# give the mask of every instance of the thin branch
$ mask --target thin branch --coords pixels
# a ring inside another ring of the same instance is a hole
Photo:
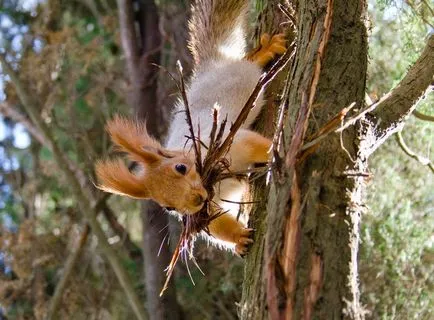
[[[92,14],[96,19],[97,21],[99,26],[102,27],[103,25],[103,14],[100,12],[99,11],[97,6],[94,0],[80,0],[77,2],[81,2]]]
[[[26,129],[39,143],[43,145],[47,145],[47,142],[44,137],[38,129],[22,114],[11,105],[10,104],[6,102],[2,102],[1,104],[0,102],[0,113],[4,115],[6,117],[10,118],[15,122],[22,124]]]
[[[427,158],[419,155],[414,152],[408,147],[403,138],[402,135],[401,131],[400,131],[396,133],[396,139],[399,145],[402,149],[407,155],[421,163],[421,164],[429,167],[434,174],[434,164]]]
[[[305,151],[302,157],[311,152],[318,144],[322,140],[332,133],[342,133],[344,130],[353,125],[371,113],[376,113],[380,118],[380,124],[383,128],[379,130],[379,140],[375,142],[374,149],[380,144],[379,141],[382,141],[401,128],[403,119],[408,114],[413,110],[412,114],[421,120],[430,121],[434,121],[434,117],[423,114],[414,109],[422,96],[430,89],[431,81],[434,74],[434,65],[430,59],[434,59],[434,45],[433,36],[431,36],[426,48],[421,56],[397,87],[385,95],[378,101],[370,105],[338,127],[338,123],[342,121],[345,116],[351,108],[355,105],[354,103],[344,109],[324,126],[312,139],[301,147],[300,151]],[[414,86],[416,80],[420,80],[419,75],[415,70],[419,70],[422,69],[427,73],[421,76],[426,81],[420,81],[419,88],[409,86],[410,84]],[[396,122],[385,122],[383,114],[381,110],[382,108],[384,113],[392,115]],[[401,107],[402,111],[398,112],[396,106],[391,104],[394,103]],[[413,93],[413,98],[411,101],[411,96],[408,92]]]
[[[57,319],[56,315],[61,304],[63,294],[70,279],[74,268],[84,248],[88,238],[90,232],[90,228],[87,224],[81,234],[75,249],[68,257],[65,263],[63,270],[62,276],[55,289],[55,291],[50,303],[47,318],[47,320]]]
[[[434,122],[434,116],[424,114],[416,110],[414,110],[412,114],[413,115],[417,118],[421,120],[427,121]]]
[[[178,60],[176,64],[180,79],[179,83],[181,95],[185,107],[186,119],[187,123],[189,127],[191,137],[194,149],[196,161],[197,170],[199,174],[202,174],[202,160],[200,152],[200,146],[195,136],[189,105],[187,97],[185,88],[185,84],[183,74],[183,69],[180,61]],[[198,134],[199,136],[199,131]]]
[[[128,253],[130,258],[134,258],[140,255],[141,250],[131,239],[129,234],[122,225],[118,221],[114,213],[111,208],[105,203],[102,209],[102,212],[109,224],[111,228],[120,238],[122,244]]]
[[[347,113],[355,106],[354,102],[349,106],[340,111],[341,112],[325,124],[313,137],[309,139],[310,141],[305,143],[300,149],[300,151],[304,151],[317,145],[317,144],[331,133],[336,132],[343,132],[344,124],[337,129],[336,129],[342,122]],[[365,110],[358,114],[354,117],[346,122],[345,128],[354,123],[369,111]]]
[[[412,12],[413,10],[413,14],[419,17],[423,22],[424,23],[431,27],[431,29],[434,28],[434,24],[427,19],[422,11],[423,10],[418,10],[417,6],[411,1],[405,1],[405,2],[411,9]],[[425,2],[427,1],[421,1],[421,4],[423,4],[423,6],[422,8],[428,9],[431,15],[431,19],[434,14],[434,13],[432,9],[428,3]]]
[[[102,251],[111,265],[121,285],[125,292],[131,306],[138,319],[146,319],[146,313],[142,304],[135,291],[128,274],[124,268],[120,259],[115,251],[108,242],[105,234],[98,222],[96,218],[96,213],[93,209],[93,204],[94,200],[89,198],[89,193],[81,185],[79,180],[71,169],[68,164],[69,160],[57,145],[53,135],[39,113],[39,107],[34,104],[32,97],[28,92],[18,75],[12,67],[7,61],[4,55],[0,55],[0,62],[5,73],[8,74],[14,86],[18,96],[26,112],[34,124],[44,136],[53,154],[54,159],[66,178],[66,184],[69,185],[89,224],[98,240]]]

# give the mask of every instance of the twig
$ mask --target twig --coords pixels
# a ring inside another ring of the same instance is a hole
[[[188,101],[185,88],[185,84],[183,74],[183,69],[180,61],[178,60],[176,64],[179,75],[180,81],[179,79],[179,84],[181,96],[185,107],[186,119],[187,123],[189,127],[191,137],[194,149],[196,160],[196,164],[198,173],[201,174],[202,172],[202,161],[200,153],[200,146],[198,146],[198,142],[195,136],[193,124],[192,122],[190,110]]]
[[[47,145],[47,142],[41,132],[22,114],[7,102],[3,102],[1,103],[0,104],[0,113],[18,123],[21,123],[26,129],[37,141],[43,145]]]
[[[407,155],[421,163],[421,164],[429,167],[434,174],[434,165],[431,161],[431,160],[425,157],[419,155],[412,151],[406,144],[402,136],[402,135],[401,131],[400,131],[396,133],[396,139],[399,145],[402,149]]]
[[[266,167],[253,168],[245,170],[237,171],[231,171],[227,173],[223,173],[219,175],[217,182],[228,178],[248,178],[250,174],[259,174],[261,177],[264,173],[265,174],[271,170],[271,166],[264,166]]]
[[[118,221],[114,213],[110,207],[105,203],[102,208],[102,212],[104,216],[108,222],[111,228],[120,238],[122,244],[128,253],[130,258],[134,258],[140,255],[141,250],[131,239],[129,233],[125,229]]]
[[[234,201],[221,198],[220,199],[221,201],[234,204],[256,204],[261,202],[259,201]]]
[[[416,110],[414,110],[412,114],[417,118],[421,120],[427,121],[434,122],[434,116],[424,114]]]
[[[87,224],[80,236],[76,247],[72,253],[68,257],[65,263],[61,279],[58,282],[56,286],[55,291],[50,303],[48,312],[46,320],[57,319],[56,315],[61,304],[62,299],[64,291],[68,282],[71,277],[73,269],[76,264],[87,241],[88,237],[90,233],[90,228]]]
[[[337,115],[329,121],[311,138],[309,142],[305,143],[300,149],[300,151],[306,150],[318,144],[322,140],[327,137],[330,133],[337,132],[342,132],[344,125],[339,126],[342,122],[347,113],[355,106],[355,101],[351,105],[344,109]],[[349,126],[348,122],[349,123],[355,123],[358,119],[362,117],[361,114],[365,114],[367,111],[365,110],[353,118],[347,121],[345,125]]]

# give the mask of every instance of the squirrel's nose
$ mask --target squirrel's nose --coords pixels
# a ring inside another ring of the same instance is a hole
[[[197,194],[194,200],[196,206],[198,206],[204,203],[204,202],[206,198],[202,195],[198,194],[198,196]]]

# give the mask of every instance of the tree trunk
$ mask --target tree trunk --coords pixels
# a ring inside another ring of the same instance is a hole
[[[364,25],[365,1],[310,1],[299,1],[297,10],[298,26],[297,53],[286,84],[289,88],[282,107],[287,108],[283,133],[283,147],[280,151],[280,162],[276,162],[269,194],[266,221],[255,221],[256,226],[261,226],[256,234],[255,244],[251,255],[247,258],[241,313],[242,319],[267,319],[267,314],[273,319],[341,319],[345,314],[357,319],[362,317],[358,297],[357,270],[358,229],[362,202],[363,181],[366,170],[366,158],[359,151],[362,130],[351,129],[344,132],[341,145],[340,137],[336,135],[329,137],[304,163],[297,163],[296,154],[303,141],[306,125],[308,135],[315,133],[344,108],[355,102],[359,109],[363,106],[367,61],[367,46],[366,29]]]
[[[176,320],[181,319],[181,310],[177,302],[176,293],[175,288],[173,284],[167,289],[162,297],[160,297],[160,292],[163,287],[166,277],[164,271],[168,265],[171,259],[171,252],[167,243],[167,237],[164,236],[169,232],[168,223],[168,216],[159,205],[152,201],[142,201],[142,208],[144,264],[147,308],[148,314],[150,319],[172,319]]]
[[[130,90],[128,98],[129,105],[133,108],[138,120],[146,121],[147,131],[157,139],[162,139],[167,126],[167,109],[158,104],[158,68],[151,64],[160,65],[160,55],[162,40],[159,23],[159,13],[153,0],[139,0],[138,5],[138,13],[134,12],[132,0],[118,0],[119,12],[121,27],[122,40],[130,82]],[[168,216],[159,205],[151,201],[142,201],[141,208],[143,227],[143,250],[146,297],[146,304],[149,318],[154,320],[175,319],[181,319],[181,310],[176,298],[175,286],[171,285],[166,291],[164,297],[160,298],[159,294],[164,285],[165,277],[165,270],[171,260],[170,251],[166,245],[159,254],[160,245],[164,242],[166,233],[161,231],[169,224]],[[139,26],[137,31],[135,25],[135,15]]]

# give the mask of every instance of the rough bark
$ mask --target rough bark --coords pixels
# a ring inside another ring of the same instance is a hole
[[[284,105],[288,108],[283,137],[284,150],[280,150],[284,162],[283,171],[274,173],[268,200],[266,242],[264,247],[262,239],[256,238],[255,259],[248,258],[246,270],[252,269],[252,264],[263,262],[262,273],[246,274],[245,285],[251,286],[250,290],[244,290],[243,302],[250,301],[251,312],[242,313],[242,319],[266,319],[265,312],[272,318],[300,319],[305,318],[331,319],[342,318],[345,307],[344,299],[356,302],[352,309],[359,313],[357,283],[354,287],[347,282],[357,255],[358,229],[361,199],[351,196],[359,193],[363,178],[347,174],[349,168],[357,172],[365,172],[365,159],[356,164],[351,161],[347,153],[342,149],[339,137],[333,136],[316,151],[301,168],[294,169],[296,148],[303,141],[305,121],[313,113],[315,121],[309,120],[309,133],[313,133],[342,109],[355,102],[361,107],[363,103],[367,58],[366,30],[363,23],[365,4],[359,1],[298,1],[298,28],[297,55],[288,80],[289,92]],[[357,130],[349,130],[344,135],[344,144],[355,159]],[[267,299],[267,304],[261,304],[253,294],[259,292]],[[355,244],[354,251],[349,245],[351,239]],[[254,283],[248,282],[251,277],[256,277]],[[261,254],[263,247],[266,252]]]
[[[173,284],[167,289],[161,298],[160,293],[166,279],[165,270],[169,263],[171,258],[171,252],[167,243],[169,230],[167,213],[157,203],[150,201],[143,201],[142,206],[143,238],[143,254],[145,258],[145,269],[146,293],[147,301],[146,306],[150,319],[181,319],[181,310],[176,299],[176,292]]]
[[[365,319],[365,312],[360,304],[357,262],[360,220],[364,206],[365,177],[369,177],[367,162],[369,155],[391,135],[401,129],[405,120],[433,83],[434,67],[434,35],[428,38],[427,45],[420,57],[398,85],[378,102],[365,109],[323,140],[313,154],[300,161],[299,152],[305,138],[316,132],[343,109],[355,102],[359,112],[364,106],[363,99],[365,87],[367,56],[366,30],[364,25],[365,1],[298,1],[298,52],[287,82],[288,96],[284,93],[287,110],[281,149],[275,160],[267,208],[268,216],[264,222],[262,208],[258,208],[260,213],[255,212],[253,225],[257,227],[256,242],[246,263],[241,314],[242,319],[338,319],[346,318]]]
[[[266,209],[269,188],[266,184],[266,176],[254,182],[251,192],[256,203],[251,209],[249,216],[249,226],[255,230],[254,235],[254,244],[245,258],[244,276],[242,292],[242,297],[239,309],[239,315],[241,319],[267,319],[266,293],[263,284],[263,257],[265,241],[267,208]],[[255,130],[271,138],[275,130],[275,120],[277,116],[278,106],[281,101],[277,95],[282,91],[288,76],[288,65],[273,81],[266,90],[265,96],[268,98],[264,107],[255,126]],[[272,1],[267,3],[267,6],[253,18],[258,27],[254,32],[254,37],[258,42],[262,33],[268,33],[273,34],[285,32],[288,37],[288,45],[294,38],[294,33],[287,28],[281,28],[287,22],[287,18],[278,6],[279,2]]]

